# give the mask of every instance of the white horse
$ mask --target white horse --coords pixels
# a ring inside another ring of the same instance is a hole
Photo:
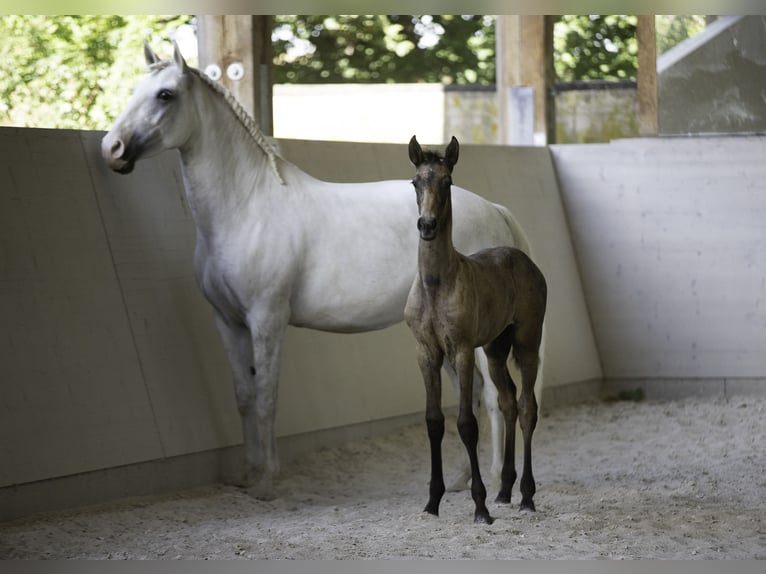
[[[319,181],[279,156],[252,119],[225,89],[186,64],[176,44],[173,59],[162,62],[148,45],[143,46],[150,74],[136,86],[130,101],[102,141],[102,154],[110,168],[122,174],[131,172],[136,161],[173,148],[179,149],[186,194],[197,229],[194,270],[200,289],[215,311],[217,325],[230,361],[238,409],[242,419],[246,456],[245,484],[254,497],[272,498],[279,466],[274,431],[282,343],[287,324],[344,334],[380,329],[403,320],[403,310],[417,266],[418,235],[411,222],[418,217],[410,181],[343,184]],[[452,191],[456,214],[454,232],[456,247],[466,252],[497,245],[513,245],[529,251],[523,232],[507,210],[456,186]],[[503,459],[502,426],[494,384],[483,385],[492,432],[492,476],[499,477]],[[476,379],[489,381],[486,359],[479,353]],[[458,487],[465,487],[469,474],[467,459],[455,481]]]

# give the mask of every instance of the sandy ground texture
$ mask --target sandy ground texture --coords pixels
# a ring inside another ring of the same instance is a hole
[[[300,461],[284,465],[277,501],[256,501],[234,487],[218,485],[161,497],[133,499],[75,511],[59,512],[0,525],[0,558],[187,559],[250,559],[438,558],[471,559],[665,558],[679,559],[766,558],[766,397],[744,397],[727,400],[699,398],[670,402],[617,402],[580,405],[558,409],[541,419],[535,437],[536,513],[519,513],[518,484],[514,488],[512,505],[494,504],[495,488],[491,487],[487,505],[496,521],[491,525],[473,525],[473,504],[467,491],[446,493],[439,518],[424,514],[430,459],[424,423],[385,436],[320,451]],[[444,442],[445,468],[454,468],[462,450],[452,418]],[[482,465],[488,466],[488,454],[482,450]]]

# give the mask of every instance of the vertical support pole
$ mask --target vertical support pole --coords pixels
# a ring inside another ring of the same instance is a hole
[[[517,145],[532,146],[535,142],[534,134],[535,120],[535,90],[527,86],[518,86],[509,88],[508,101],[508,145]]]
[[[656,59],[656,32],[654,15],[639,15],[637,23],[638,62],[637,80],[638,100],[638,116],[639,135],[644,136],[658,135],[658,105]]]
[[[499,143],[504,144],[510,143],[508,124],[510,117],[508,89],[519,86],[530,86],[534,91],[534,144],[539,145],[555,143],[555,108],[554,95],[555,75],[553,65],[553,16],[535,16],[503,15],[497,17],[496,29],[497,45],[496,50],[499,123]]]
[[[273,135],[272,88],[272,46],[271,41],[272,17],[267,15],[199,15],[198,34],[200,68],[203,72],[210,66],[217,66],[221,74],[220,81],[258,122],[263,132],[269,135]]]

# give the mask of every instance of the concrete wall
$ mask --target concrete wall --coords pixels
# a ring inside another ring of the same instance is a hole
[[[766,378],[766,183],[766,137],[715,137],[711,138],[667,138],[624,140],[609,144],[551,147],[605,376],[612,379],[693,380],[701,385],[732,385]]]
[[[105,169],[98,153],[101,133],[2,128],[0,132],[0,458],[0,517],[121,495],[138,494],[218,479],[225,466],[241,459],[226,455],[242,441],[228,368],[208,307],[191,277],[194,228],[184,197],[176,152],[141,162],[130,176],[120,176]],[[277,423],[283,453],[297,444],[312,448],[345,428],[358,437],[361,429],[386,421],[420,419],[425,400],[410,332],[400,325],[374,333],[344,336],[290,328],[287,337]],[[550,286],[544,379],[547,390],[568,383],[599,380],[602,374],[550,156],[545,148],[463,147],[455,181],[510,207],[527,230]],[[331,180],[359,181],[412,176],[405,145],[369,145],[283,140],[284,155],[316,176]]]

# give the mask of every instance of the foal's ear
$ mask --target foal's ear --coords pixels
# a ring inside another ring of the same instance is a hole
[[[415,135],[413,135],[409,143],[409,159],[416,167],[423,163],[424,159],[423,153],[422,149],[420,145],[417,141]]]
[[[185,60],[182,55],[179,47],[176,41],[173,39],[174,53],[173,57],[176,65],[181,72],[185,74],[188,70],[188,66]]]
[[[150,46],[147,40],[145,40],[143,45],[145,58],[148,66],[155,64],[160,61],[160,59]]]
[[[456,163],[457,163],[459,154],[459,144],[457,139],[453,135],[451,140],[446,149],[445,156],[445,161],[451,171]]]

